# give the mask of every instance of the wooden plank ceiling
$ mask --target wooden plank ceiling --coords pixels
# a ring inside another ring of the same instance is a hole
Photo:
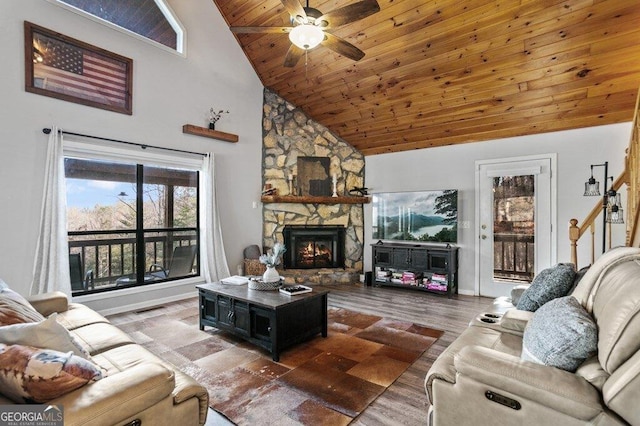
[[[354,62],[320,46],[308,52],[307,65],[304,56],[294,68],[283,67],[283,61],[290,44],[287,34],[236,34],[237,39],[264,85],[297,106],[367,155],[447,145],[631,121],[637,92],[640,85],[640,2],[636,0],[378,0],[381,12],[331,31],[367,53],[361,61]],[[290,26],[289,17],[280,0],[214,0],[229,26]],[[325,13],[357,0],[310,0],[310,6]]]

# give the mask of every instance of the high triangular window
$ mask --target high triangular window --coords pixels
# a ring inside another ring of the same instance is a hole
[[[183,29],[172,11],[164,0],[55,0],[67,6],[80,13],[89,15],[103,22],[105,21],[117,27],[124,29],[165,46],[178,52],[182,52]]]

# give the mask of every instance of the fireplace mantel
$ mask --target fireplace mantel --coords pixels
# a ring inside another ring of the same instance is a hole
[[[366,204],[370,202],[370,198],[361,196],[340,196],[336,197],[326,196],[303,196],[285,195],[281,196],[275,195],[270,196],[262,196],[260,200],[264,203],[296,203],[319,204]]]

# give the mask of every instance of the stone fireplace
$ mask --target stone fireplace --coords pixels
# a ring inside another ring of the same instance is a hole
[[[342,226],[320,225],[285,225],[283,232],[284,242],[289,249],[284,255],[284,268],[297,269],[330,268],[344,268],[345,264],[344,259],[344,242],[345,228]]]
[[[302,167],[302,161],[298,165],[298,158],[306,160],[310,157],[325,158],[328,163],[328,175],[332,189],[334,180],[338,196],[348,196],[351,188],[364,186],[364,155],[323,126],[307,117],[304,112],[269,90],[265,88],[263,111],[263,187],[267,184],[274,188],[277,195],[296,197],[302,195],[298,186],[298,174]],[[263,202],[263,247],[268,250],[277,242],[284,243],[287,248],[285,255],[292,255],[291,242],[285,242],[284,228],[304,226],[308,228],[339,227],[343,229],[343,246],[344,263],[339,266],[324,266],[317,256],[315,266],[293,267],[286,265],[280,273],[289,281],[304,282],[353,282],[358,280],[363,268],[364,221],[362,204],[323,202],[296,202],[294,197],[286,202]]]

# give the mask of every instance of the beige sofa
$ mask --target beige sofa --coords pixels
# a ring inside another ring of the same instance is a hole
[[[208,391],[193,379],[162,360],[135,342],[101,315],[82,304],[68,303],[67,297],[61,293],[52,293],[33,297],[28,300],[36,310],[46,317],[57,311],[57,321],[64,326],[81,346],[89,352],[92,361],[106,371],[106,377],[88,384],[48,402],[53,405],[61,404],[64,408],[64,426],[79,425],[203,425],[206,419],[208,404]],[[0,395],[0,405],[14,403]]]
[[[425,379],[425,389],[430,403],[429,422],[432,426],[453,425],[602,425],[640,424],[640,248],[623,247],[611,250],[600,257],[585,274],[571,294],[578,301],[574,304],[595,322],[594,349],[596,355],[586,360],[574,372],[522,359],[524,335],[528,324],[533,329],[534,313],[511,309],[502,314],[489,312],[478,315],[469,326],[435,361]]]

